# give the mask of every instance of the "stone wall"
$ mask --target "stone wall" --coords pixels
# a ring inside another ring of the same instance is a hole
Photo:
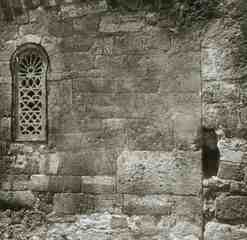
[[[217,177],[204,180],[203,184],[204,198],[204,206],[205,240],[232,239],[236,240],[247,238],[246,223],[246,218],[245,214],[246,210],[246,144],[245,95],[246,65],[244,60],[246,36],[244,28],[245,21],[241,21],[246,15],[246,4],[242,1],[229,4],[228,12],[223,19],[220,19],[211,23],[202,43],[202,77],[203,87],[202,91],[203,101],[203,126],[214,129],[218,137],[218,148],[220,152],[220,163]]]
[[[155,13],[142,12],[134,13],[122,13],[118,11],[108,11],[105,1],[80,3],[66,3],[45,8],[41,6],[28,11],[25,20],[16,18],[8,24],[1,24],[0,85],[1,83],[1,140],[9,142],[10,146],[2,161],[7,167],[2,174],[0,201],[8,201],[8,208],[33,208],[36,215],[40,216],[36,211],[46,212],[46,225],[36,225],[35,231],[18,220],[16,224],[11,221],[15,213],[3,213],[2,221],[7,223],[2,235],[9,239],[19,233],[11,232],[12,226],[18,224],[23,226],[21,233],[28,238],[33,237],[52,239],[133,239],[141,238],[146,239],[199,239],[201,235],[202,218],[201,213],[201,174],[200,151],[193,145],[200,123],[201,106],[200,95],[200,43],[197,31],[192,34],[174,36],[167,26],[167,19]],[[42,45],[48,53],[50,64],[47,82],[48,100],[48,144],[11,142],[11,74],[9,68],[10,57],[18,46],[28,42],[34,42]],[[72,220],[64,219],[64,223],[59,223],[57,216],[73,215],[82,213]]]
[[[1,179],[0,202],[3,209],[11,208],[1,213],[0,221],[5,230],[0,232],[5,239],[16,239],[20,235],[25,239],[143,239],[194,240],[202,239],[203,225],[205,229],[205,239],[245,239],[246,229],[242,224],[246,221],[245,162],[244,108],[244,82],[245,70],[238,60],[243,33],[239,19],[238,1],[226,1],[224,17],[211,20],[204,28],[192,27],[186,32],[178,33],[166,15],[148,11],[129,12],[109,9],[106,1],[71,1],[45,1],[40,5],[25,6],[23,14],[13,14],[7,25],[3,18],[0,27],[0,137],[2,149],[0,167]],[[11,137],[12,95],[12,83],[9,61],[17,47],[28,42],[40,44],[47,51],[50,61],[50,66],[47,80],[48,102],[48,143],[15,143]],[[218,146],[221,156],[218,177],[204,180],[204,211],[202,215],[202,194],[201,152],[198,146],[198,131],[201,125],[201,119],[204,126],[215,130],[219,138]],[[37,220],[32,224],[28,223],[34,215]]]

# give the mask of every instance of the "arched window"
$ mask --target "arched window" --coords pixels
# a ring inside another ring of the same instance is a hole
[[[13,137],[15,141],[45,141],[47,137],[47,106],[46,87],[46,83],[48,64],[48,57],[46,52],[42,47],[37,44],[32,43],[28,43],[19,47],[12,56],[11,61],[11,69],[13,85],[13,122],[12,126],[13,132]]]

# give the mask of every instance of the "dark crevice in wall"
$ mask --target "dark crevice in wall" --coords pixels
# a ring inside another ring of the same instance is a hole
[[[210,128],[207,128],[203,127],[202,130],[202,164],[203,174],[204,178],[209,178],[213,176],[217,176],[218,169],[219,167],[220,153],[217,145],[218,141],[217,136],[214,129]]]

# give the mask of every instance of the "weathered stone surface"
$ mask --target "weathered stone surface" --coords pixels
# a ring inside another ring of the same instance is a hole
[[[48,231],[48,239],[55,240],[62,236],[66,236],[68,238],[76,239],[77,237],[83,237],[83,239],[96,239],[102,240],[107,239],[122,240],[126,239],[131,240],[138,238],[147,239],[169,239],[173,240],[177,239],[182,240],[196,240],[200,239],[200,229],[198,226],[186,221],[180,221],[174,224],[165,218],[156,219],[154,216],[131,216],[131,217],[124,215],[111,215],[107,213],[99,213],[87,215],[81,215],[74,221],[70,223],[66,223],[50,224]],[[119,220],[125,224],[115,226],[116,219]]]
[[[224,179],[238,180],[243,180],[244,175],[242,166],[239,164],[232,164],[228,162],[221,161],[220,164],[218,172],[218,177]]]
[[[128,148],[131,150],[138,150],[142,151],[146,150],[155,151],[168,151],[172,150],[175,146],[174,139],[174,131],[172,123],[170,120],[166,120],[169,123],[163,124],[162,128],[152,119],[137,119],[133,120],[128,120],[127,127],[127,132]]]
[[[89,54],[77,52],[72,52],[74,53],[64,53],[63,57],[64,59],[64,67],[63,71],[66,72],[77,72],[86,71],[92,69],[93,69],[93,61],[92,56],[89,55]]]
[[[30,186],[31,190],[36,191],[46,191],[48,190],[49,182],[49,176],[43,175],[32,175],[30,180],[31,180]]]
[[[170,238],[175,240],[176,239],[184,239],[182,240],[191,239],[196,240],[200,239],[201,235],[201,228],[195,225],[188,222],[179,222],[172,228],[170,233],[169,236]]]
[[[207,30],[191,27],[191,31],[179,33],[169,18],[158,13],[149,12],[149,6],[142,12],[130,12],[106,11],[109,1],[49,0],[45,1],[29,1],[29,6],[36,7],[42,3],[43,7],[28,11],[17,20],[19,25],[9,24],[1,25],[0,42],[0,140],[10,139],[11,129],[11,78],[9,68],[9,60],[17,45],[32,41],[42,45],[49,55],[51,67],[48,74],[48,147],[43,150],[37,146],[31,147],[26,143],[9,152],[10,156],[0,158],[1,172],[7,168],[9,176],[0,186],[6,190],[27,190],[31,188],[37,196],[45,196],[36,204],[51,210],[51,200],[54,193],[54,212],[61,214],[87,213],[70,224],[63,219],[64,223],[49,225],[48,239],[96,239],[132,240],[136,239],[149,240],[163,239],[176,240],[200,240],[202,223],[201,206],[198,196],[201,192],[201,154],[197,152],[191,153],[201,116],[204,124],[224,133],[219,134],[219,138],[235,136],[245,138],[244,126],[247,121],[245,91],[245,79],[236,79],[244,74],[237,70],[238,40],[240,36],[239,15],[234,15],[234,20],[229,17],[233,10],[234,1],[227,2],[228,8],[224,18],[209,22]],[[245,183],[237,181],[244,179],[243,171],[246,163],[246,143],[231,139],[231,143],[219,147],[221,154],[221,166],[218,174],[225,180],[216,180],[205,185],[205,196],[213,206],[215,198],[222,193],[246,195]],[[210,240],[227,239],[229,233],[218,235],[206,227]],[[241,240],[246,238],[244,231],[232,231],[230,240]],[[136,10],[138,1],[128,0],[122,4]],[[203,117],[201,115],[201,76],[204,81],[202,95],[204,103]],[[121,213],[121,209],[132,216],[120,215],[114,217],[104,211]],[[29,240],[46,239],[42,235],[34,236],[27,230]],[[97,211],[102,213],[94,215],[88,213]],[[12,238],[19,239],[19,235],[12,234]],[[177,153],[174,149],[188,151]],[[13,5],[19,1],[11,1]],[[218,214],[226,214],[219,210]],[[31,175],[31,186],[29,181]]]
[[[59,163],[60,155],[59,157],[59,152],[55,152],[57,153],[52,153],[48,154],[47,160],[46,164],[48,165],[46,170],[46,174],[55,174],[55,176],[58,172]]]
[[[95,195],[85,194],[82,201],[81,206],[81,211],[82,213],[93,212],[104,212],[117,213],[121,212],[121,210],[123,203],[123,199],[121,194],[109,194],[105,193],[103,194],[99,194]]]
[[[210,222],[206,225],[205,234],[205,240],[218,240],[222,239],[227,240],[232,240],[231,226],[230,225],[222,224],[215,222]]]
[[[0,60],[2,61],[6,61],[6,62],[10,60],[11,56],[11,55],[14,51],[16,46],[16,44],[14,40],[10,40],[5,42],[4,43],[0,42]]]
[[[200,167],[200,152],[193,152],[189,153],[185,152],[176,152],[178,153],[164,152],[132,151],[124,151],[118,158],[117,174],[118,184],[117,188],[119,192],[126,193],[142,194],[153,193],[169,193],[189,195],[198,195],[201,188],[201,172],[199,171]]]
[[[234,39],[236,43],[236,41],[239,40],[239,35],[241,30],[240,27],[240,23],[231,18],[226,18],[228,19],[215,19],[214,21],[210,22],[209,26],[203,37],[202,46],[206,48],[209,47],[213,47],[217,44],[223,46],[232,46],[234,43]],[[239,5],[230,1],[226,4],[228,4],[228,10],[230,11],[229,7],[230,8]],[[226,25],[230,26],[230,28],[226,29]]]
[[[124,207],[123,211],[128,214],[133,215],[133,214],[138,215],[144,215],[148,213],[152,215],[170,215],[172,211],[173,205],[174,204],[173,200],[166,196],[162,195],[150,195],[142,197],[134,195],[126,195],[125,193],[124,198]]]
[[[100,212],[106,212],[104,211],[113,212],[119,212],[122,205],[122,199],[121,195],[117,194],[100,194],[96,195],[77,193],[57,193],[54,197],[54,209],[53,209],[55,213],[60,215],[65,214],[77,214],[81,213]]]
[[[2,98],[0,108],[0,118],[7,117],[11,115],[11,86],[10,82],[8,83],[0,83],[0,93]],[[0,71],[1,73],[1,69]]]
[[[8,176],[4,176],[2,181],[1,184],[1,190],[14,191],[24,191],[29,190],[30,185],[29,180],[29,176],[27,175],[6,175]]]
[[[220,128],[227,129],[229,137],[230,137],[234,136],[237,131],[238,125],[237,127],[238,119],[238,113],[239,109],[237,103],[232,102],[222,103],[207,104],[205,101],[203,104],[203,124],[205,127],[217,129]]]
[[[94,38],[90,36],[83,34],[85,35],[74,35],[63,38],[59,44],[59,48],[60,48],[62,52],[87,52],[92,46],[94,42]]]
[[[232,48],[226,45],[219,45],[219,43],[214,43],[211,47],[207,48],[202,48],[202,78],[205,80],[215,80],[237,78],[241,76],[237,70],[234,60],[233,55],[236,54],[234,48]]]
[[[111,228],[113,229],[122,228],[126,228],[128,227],[127,216],[123,215],[112,215],[111,224]]]
[[[239,100],[240,94],[240,87],[238,82],[216,81],[203,81],[203,91],[202,93],[203,101],[209,103],[216,103],[216,102],[220,103],[225,102],[229,102],[231,101],[236,102]]]
[[[76,153],[71,152],[61,153],[61,159],[58,173],[62,175],[73,175],[84,176],[107,175],[111,175],[115,174],[116,170],[116,161],[119,155],[118,151],[110,150],[99,149],[97,150],[93,150],[83,151]]]
[[[247,208],[247,197],[245,196],[222,196],[216,199],[216,217],[221,220],[227,220],[232,221],[237,220],[243,222],[246,220],[247,216],[246,210]]]
[[[11,139],[11,118],[9,117],[3,117],[0,121],[0,136],[2,137],[0,137],[2,140],[6,140],[10,141]]]
[[[101,20],[100,27],[99,31],[102,32],[106,33],[123,32],[135,32],[141,30],[141,29],[144,25],[144,23],[142,19],[138,16],[133,16],[124,15],[120,16],[114,15],[116,16],[107,15],[109,16],[104,16]]]
[[[13,160],[14,160],[11,165],[10,172],[13,174],[30,174],[28,175],[34,174],[38,174],[39,172],[39,165],[40,153],[36,151],[28,154],[20,153],[15,156],[13,156]]]
[[[151,215],[156,215],[167,216],[175,215],[180,219],[184,219],[198,222],[199,224],[201,221],[201,213],[200,215],[201,204],[200,199],[196,197],[179,197],[167,195],[149,195],[145,196],[129,195],[124,194],[124,206],[123,211],[129,215],[144,215],[147,213]]]
[[[72,4],[64,4],[61,6],[60,15],[63,19],[79,17],[84,16],[88,14],[93,14],[98,13],[98,14],[107,10],[107,5],[105,0],[100,0],[89,2],[83,2],[76,0],[68,0],[64,2],[67,3],[74,3]]]
[[[245,195],[247,192],[247,187],[245,183],[246,182],[232,181],[231,180],[230,187],[230,192],[234,194]]]
[[[128,53],[129,54],[143,53],[144,52],[148,54],[148,51],[153,50],[157,50],[167,51],[170,46],[170,42],[169,37],[166,31],[160,28],[154,27],[148,27],[146,32],[140,32],[128,34],[122,34],[113,38],[110,36],[106,36],[97,39],[94,48],[94,53],[102,55],[119,55]],[[158,51],[159,55],[165,55],[167,54],[162,54]]]
[[[23,208],[29,207],[33,207],[35,203],[35,197],[32,193],[31,191],[0,191],[0,202],[1,208],[20,208],[25,207]]]
[[[116,117],[119,118],[138,117],[142,117],[145,112],[145,95],[129,94],[117,94],[119,95],[111,94],[90,94],[88,97],[87,116],[94,118],[112,118]]]
[[[91,14],[78,18],[73,19],[73,27],[75,31],[80,33],[81,34],[88,34],[92,35],[97,33],[98,28],[100,19],[100,16],[97,14]]]
[[[205,235],[205,240],[223,240],[221,239],[228,240],[241,240],[246,238],[247,236],[247,229],[241,226],[233,226],[228,224],[224,224],[216,222],[210,222],[206,224]]]
[[[59,21],[56,19],[50,19],[52,20],[49,25],[48,28],[49,33],[54,36],[59,37],[69,36],[73,34],[73,21],[71,20]]]
[[[84,77],[81,79],[76,79],[72,80],[72,84],[73,98],[77,97],[75,96],[80,96],[80,94],[85,93],[112,93],[116,91],[116,81],[115,81],[104,74],[99,72],[98,76],[91,77],[89,76]]]
[[[111,228],[110,226],[111,222],[111,215],[108,213],[101,214],[97,213],[99,214],[85,215],[80,215],[76,221],[76,222],[71,223],[67,223],[53,224],[49,227],[47,236],[49,240],[54,240],[64,237],[75,239],[79,237],[88,240],[92,239],[97,240],[106,240],[110,238]]]
[[[80,206],[83,196],[83,194],[79,194],[63,193],[61,194],[55,194],[54,199],[54,212],[58,214],[75,214],[80,212]]]
[[[80,193],[81,191],[81,180],[79,176],[50,176],[49,179],[49,183],[47,191],[49,192],[53,192],[76,193]]]
[[[115,178],[107,176],[82,176],[81,179],[81,184],[82,192],[85,193],[96,193],[94,194],[101,193],[106,193],[104,194],[110,193],[114,193],[115,191]]]
[[[170,103],[170,107],[171,119],[173,123],[174,137],[174,141],[177,149],[187,150],[190,149],[192,145],[195,141],[197,137],[198,130],[201,126],[201,111],[200,98],[198,94],[196,93],[191,94],[187,93],[182,93],[184,94],[179,94],[171,96],[169,101]]]
[[[126,144],[126,135],[124,130],[122,129],[100,129],[102,130],[91,131],[87,131],[79,133],[65,134],[54,134],[51,138],[52,143],[56,146],[58,150],[67,150],[80,151],[81,149],[85,149],[85,150],[89,148],[94,149],[104,149],[108,150],[115,149],[122,149]]]
[[[226,162],[236,164],[241,164],[243,160],[244,152],[242,151],[238,151],[227,148],[227,146],[223,146],[220,144],[218,144],[218,146],[220,153],[220,160]]]
[[[160,90],[162,93],[169,92],[194,92],[192,91],[198,92],[201,88],[200,65],[200,52],[187,52],[185,53],[181,53],[169,56],[168,54],[168,60],[166,64],[165,74],[160,82]]]
[[[209,179],[205,179],[203,180],[204,194],[207,193],[208,189],[210,191],[220,191],[224,192],[225,191],[229,191],[231,183],[231,181],[229,180],[220,179],[220,178],[213,176],[213,177]]]
[[[81,191],[81,178],[78,176],[57,176],[37,175],[32,175],[31,177],[31,181],[30,186],[33,191],[42,192],[52,192],[59,193],[57,192],[72,193],[80,193]]]

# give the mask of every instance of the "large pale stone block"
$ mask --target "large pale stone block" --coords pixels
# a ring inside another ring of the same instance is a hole
[[[198,195],[201,189],[201,156],[200,152],[161,152],[139,151],[124,151],[119,157],[117,163],[118,164],[117,169],[117,190],[122,193],[146,194],[155,193],[169,193],[189,195]]]

